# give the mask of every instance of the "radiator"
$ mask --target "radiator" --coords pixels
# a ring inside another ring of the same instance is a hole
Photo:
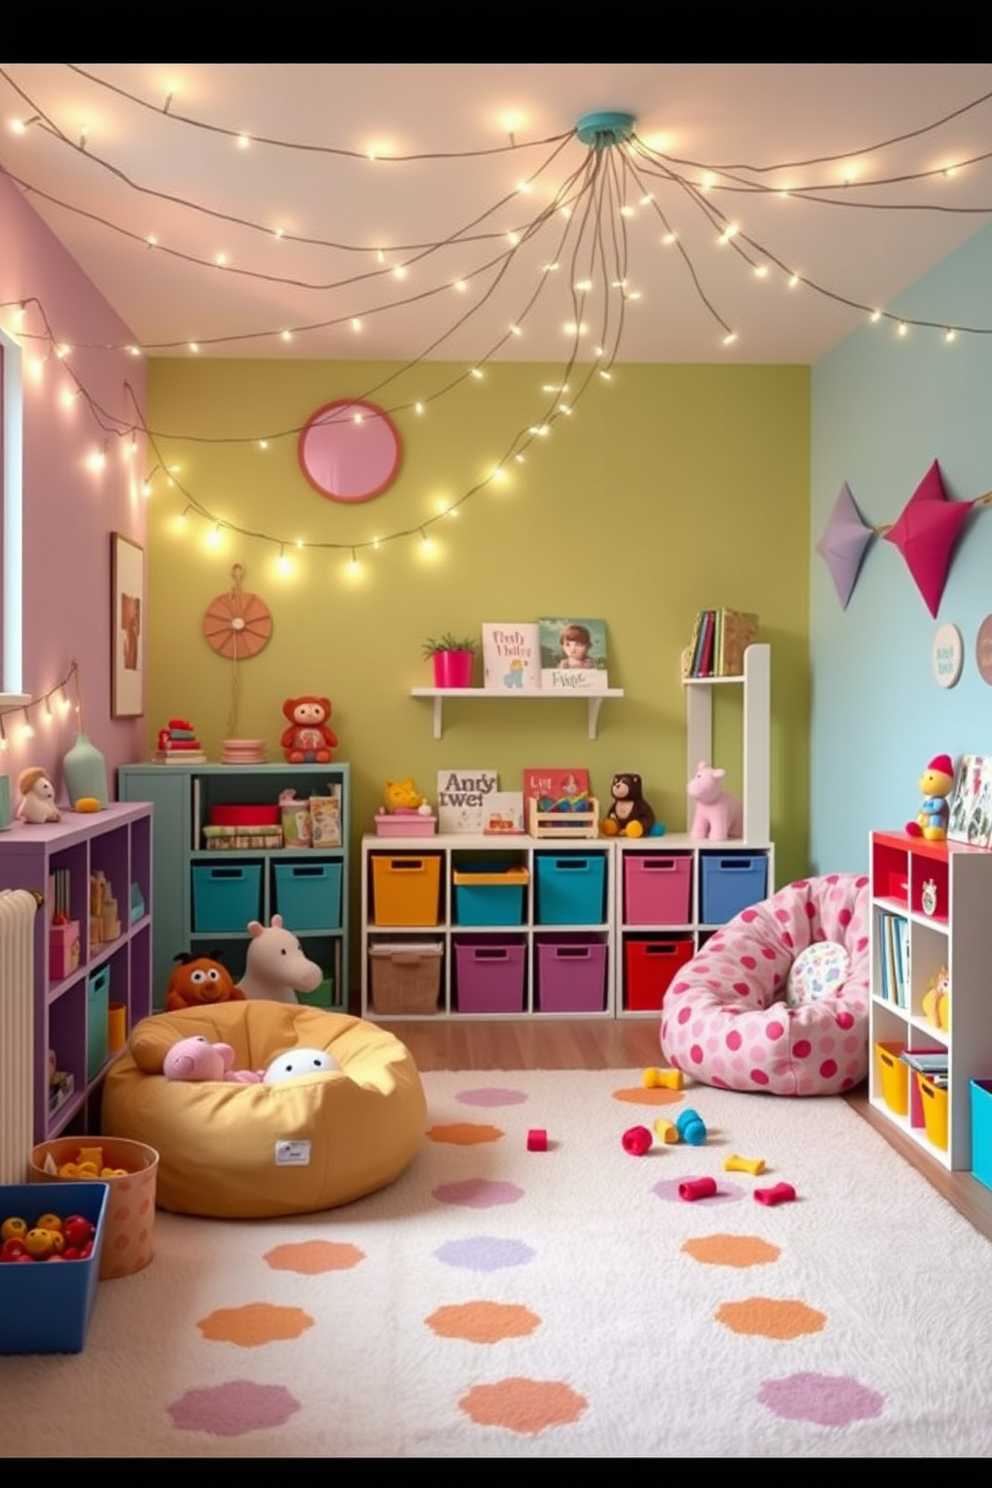
[[[0,892],[0,1184],[17,1184],[25,1182],[34,1138],[35,1043],[34,938],[37,898],[32,892],[18,889]]]

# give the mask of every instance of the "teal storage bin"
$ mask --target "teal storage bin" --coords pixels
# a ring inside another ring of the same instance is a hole
[[[972,1140],[972,1175],[987,1188],[992,1189],[992,1079],[973,1079],[970,1084]]]
[[[460,865],[453,873],[455,913],[455,922],[460,925],[487,926],[518,926],[524,924],[524,893],[530,877],[526,868],[490,866]]]
[[[701,874],[701,919],[704,924],[717,925],[726,923],[744,909],[766,898],[767,864],[766,854],[731,853],[703,853],[700,858]]]
[[[66,1353],[82,1352],[98,1288],[109,1186],[105,1181],[60,1182],[56,1187],[45,1184],[0,1185],[0,1217],[19,1215],[32,1224],[43,1214],[54,1209],[62,1215],[80,1214],[97,1226],[91,1254],[87,1259],[56,1263],[0,1264],[0,1355]]]
[[[282,915],[285,926],[296,931],[341,928],[342,884],[342,864],[335,862],[295,862],[274,864],[275,886],[275,910]]]
[[[93,1080],[107,1060],[109,1053],[109,1009],[110,965],[105,964],[87,977],[87,1080]]]
[[[583,854],[540,853],[536,855],[536,923],[543,925],[600,925],[605,920],[605,857],[603,853]]]
[[[198,865],[193,867],[193,928],[195,932],[243,932],[251,920],[261,918],[261,864],[221,865]]]

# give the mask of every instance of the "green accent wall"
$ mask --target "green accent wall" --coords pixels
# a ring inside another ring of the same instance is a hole
[[[213,760],[226,736],[264,738],[276,759],[285,698],[306,692],[331,696],[339,759],[352,765],[356,840],[369,829],[386,779],[411,775],[432,800],[438,768],[480,766],[499,770],[503,788],[516,788],[525,766],[585,765],[603,798],[614,771],[639,770],[656,814],[673,832],[686,829],[685,708],[678,667],[697,609],[722,606],[757,611],[772,652],[772,827],[779,883],[808,872],[809,718],[810,373],[807,367],[617,365],[608,383],[574,368],[566,398],[574,407],[547,438],[536,438],[502,484],[487,484],[429,532],[433,551],[425,551],[419,527],[484,479],[513,446],[517,431],[541,423],[553,399],[543,388],[561,382],[560,366],[492,363],[481,380],[463,378],[464,366],[432,363],[412,372],[366,361],[188,359],[155,359],[149,365],[149,415],[156,460],[173,467],[174,486],[157,470],[148,506],[148,748],[170,716],[189,717]],[[464,701],[446,706],[444,740],[433,741],[431,703],[409,697],[411,687],[432,685],[420,643],[439,631],[476,632],[483,621],[529,620],[568,612],[607,620],[611,682],[627,695],[603,703],[598,739],[587,740],[584,703]],[[321,498],[299,472],[296,432],[314,410],[334,398],[367,396],[393,412],[404,445],[401,469],[391,489],[372,501],[347,506]],[[233,563],[245,564],[244,587],[265,599],[274,618],[273,638],[259,655],[235,668],[207,647],[201,623],[210,600],[230,589]],[[721,692],[714,757],[740,785],[740,705]],[[217,518],[274,540],[222,531],[211,547],[212,524],[189,512],[182,487]],[[399,531],[412,534],[358,553],[359,574],[350,573],[351,547]],[[296,540],[342,545],[338,551],[294,548]],[[278,540],[285,541],[290,574],[277,569]]]

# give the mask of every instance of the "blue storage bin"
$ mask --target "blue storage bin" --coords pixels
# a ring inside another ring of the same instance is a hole
[[[701,921],[706,924],[724,924],[744,909],[766,898],[767,858],[765,854],[731,853],[703,853],[700,858],[701,874]]]
[[[28,1184],[0,1186],[0,1220],[16,1214],[32,1224],[44,1213],[54,1210],[62,1215],[81,1214],[96,1226],[92,1252],[87,1259],[56,1263],[0,1264],[0,1355],[23,1354],[74,1353],[82,1352],[98,1287],[109,1186],[105,1181],[65,1181],[56,1186]]]
[[[198,932],[244,932],[249,921],[261,917],[261,864],[225,864],[221,865],[200,865],[192,867],[193,883],[193,931]]]
[[[286,927],[295,930],[337,929],[341,927],[342,883],[342,864],[336,861],[330,862],[292,862],[275,864],[275,910],[281,914]]]
[[[87,1049],[87,1081],[93,1080],[107,1060],[109,1053],[109,1006],[110,964],[105,964],[87,977],[87,1018],[86,1027]]]
[[[605,918],[605,890],[606,866],[604,853],[572,854],[540,853],[536,855],[536,923],[544,925],[562,925],[601,924]]]
[[[970,1083],[972,1142],[972,1175],[987,1188],[992,1189],[992,1079],[972,1079]]]
[[[455,922],[462,925],[501,926],[520,925],[524,923],[524,894],[529,878],[527,868],[515,867],[495,868],[491,865],[474,867],[461,864],[453,873],[455,912]]]

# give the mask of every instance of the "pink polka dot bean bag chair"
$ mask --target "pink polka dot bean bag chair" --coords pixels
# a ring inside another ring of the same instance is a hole
[[[857,1086],[868,1073],[869,949],[869,883],[866,876],[835,874],[793,882],[762,902],[744,910],[711,937],[670,986],[664,1000],[660,1035],[662,1051],[670,1064],[703,1083],[734,1090],[803,1096],[837,1094]]]

